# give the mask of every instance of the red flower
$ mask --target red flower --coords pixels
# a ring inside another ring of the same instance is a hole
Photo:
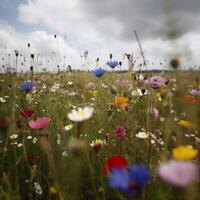
[[[32,109],[25,109],[27,110],[23,110],[20,114],[25,117],[31,117],[35,111]]]
[[[186,105],[187,104],[193,105],[198,104],[198,100],[194,97],[192,96],[187,96],[185,97],[184,97],[183,101]]]
[[[32,156],[28,156],[27,159],[28,162],[31,163],[36,159]]]
[[[121,156],[115,155],[116,156],[112,156],[107,159],[102,169],[104,174],[108,174],[113,168],[127,168],[128,166],[128,162],[125,158]]]

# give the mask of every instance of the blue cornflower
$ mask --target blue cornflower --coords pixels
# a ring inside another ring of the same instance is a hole
[[[146,165],[138,165],[132,164],[134,165],[130,165],[128,169],[122,168],[118,169],[118,168],[113,169],[109,174],[108,177],[108,185],[112,188],[118,189],[127,194],[127,195],[131,195],[138,196],[142,191],[145,185],[149,179],[150,177],[149,171]]]
[[[100,68],[96,69],[91,72],[96,76],[100,78],[100,77],[104,75],[106,71]]]
[[[106,63],[106,64],[113,69],[118,65],[118,61],[113,60],[115,61],[113,61],[111,60]]]
[[[34,83],[29,81],[25,82],[23,82],[20,86],[21,90],[26,91],[24,92],[29,92],[33,89]]]

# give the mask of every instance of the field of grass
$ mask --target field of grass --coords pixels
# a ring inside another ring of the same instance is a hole
[[[127,199],[150,200],[200,200],[199,170],[200,132],[200,79],[200,72],[177,72],[151,73],[142,74],[145,79],[155,76],[160,76],[167,79],[164,84],[154,88],[143,80],[138,80],[136,74],[122,73],[108,73],[100,78],[91,73],[72,73],[59,74],[25,75],[19,76],[12,74],[0,75],[0,199],[11,200],[42,200],[46,199],[57,200],[122,200]],[[82,120],[74,120],[70,116],[71,110],[86,107],[93,109],[84,119],[84,112],[80,110],[79,115]],[[42,127],[31,127],[29,122],[41,117],[50,117],[51,121]],[[29,80],[33,81],[34,86],[31,90],[25,91],[21,84]],[[125,163],[119,166],[121,161],[114,160],[111,165],[107,159],[114,156],[123,159]],[[138,167],[134,175],[128,175],[132,166]],[[34,113],[24,114],[26,109],[30,109]],[[170,167],[162,173],[161,167]],[[174,162],[174,166],[167,166],[170,162]],[[190,167],[181,166],[183,164],[190,165]],[[130,178],[127,186],[127,175]],[[176,168],[180,164],[180,170]]]

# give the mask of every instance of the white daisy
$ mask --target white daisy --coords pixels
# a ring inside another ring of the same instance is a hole
[[[10,139],[13,139],[11,140],[16,139],[18,138],[18,135],[16,134],[12,134],[14,135],[10,135]]]
[[[79,107],[76,111],[76,109],[74,109],[68,114],[68,118],[72,121],[76,122],[80,122],[84,121],[88,119],[92,116],[94,111],[93,107],[87,107],[89,106],[82,108]]]
[[[144,89],[137,88],[137,89],[132,91],[132,96],[134,96],[135,98],[135,96],[139,97],[146,96],[147,95],[147,91],[148,90]]]
[[[149,133],[142,131],[141,131],[137,133],[136,136],[138,138],[143,139],[147,139],[149,137]]]

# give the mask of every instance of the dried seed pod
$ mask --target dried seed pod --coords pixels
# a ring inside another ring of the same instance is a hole
[[[171,58],[170,64],[173,69],[177,69],[179,67],[180,63],[178,58],[173,58],[172,60]]]

